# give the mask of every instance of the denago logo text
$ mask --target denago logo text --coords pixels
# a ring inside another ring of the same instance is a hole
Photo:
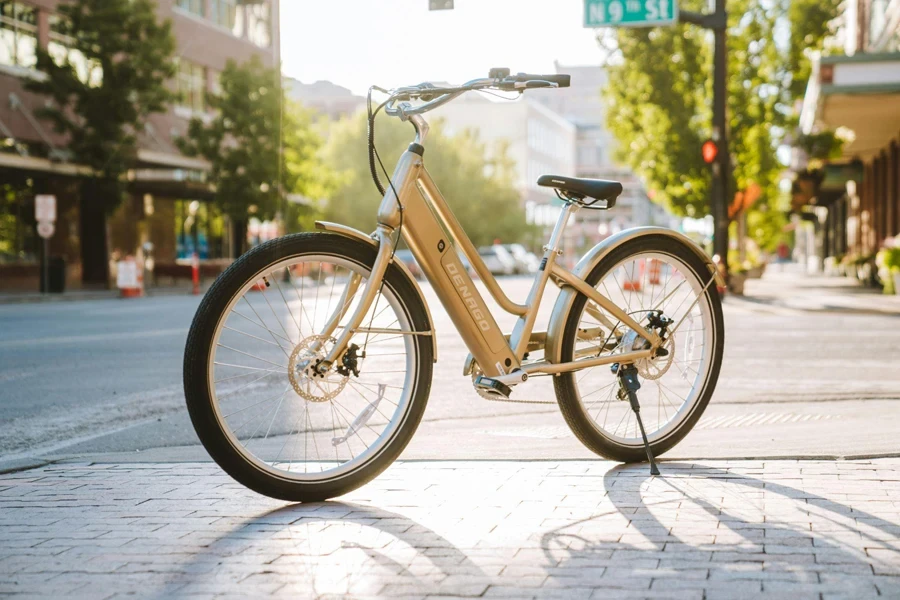
[[[483,313],[465,282],[459,273],[459,270],[456,264],[452,262],[446,262],[446,269],[464,302],[468,308],[470,313],[475,320],[482,331],[487,331],[490,326]]]

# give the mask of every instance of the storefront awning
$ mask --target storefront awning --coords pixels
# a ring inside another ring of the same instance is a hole
[[[843,153],[846,158],[856,157],[865,161],[880,152],[900,131],[900,52],[881,54],[856,54],[852,56],[836,56],[822,57],[813,63],[813,71],[807,89],[800,120],[801,131],[808,134],[820,129],[844,129],[851,133],[852,141],[844,144]]]
[[[89,175],[93,172],[89,167],[68,163],[57,162],[44,158],[8,153],[0,153],[0,168],[7,168],[42,173],[50,173],[69,176]]]

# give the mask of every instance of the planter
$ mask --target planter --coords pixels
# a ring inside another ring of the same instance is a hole
[[[728,287],[729,291],[737,295],[743,295],[745,282],[747,278],[747,274],[744,272],[739,272],[729,274]]]
[[[891,277],[893,278],[894,290],[895,295],[900,295],[900,271],[895,271],[891,273]]]
[[[759,265],[747,270],[746,277],[750,279],[759,279],[762,277],[764,270],[764,265]]]
[[[856,270],[857,279],[865,285],[869,285],[872,278],[872,266],[868,263],[858,264]]]

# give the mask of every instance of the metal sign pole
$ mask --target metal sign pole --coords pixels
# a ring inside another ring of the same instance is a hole
[[[44,284],[43,289],[43,293],[49,294],[49,242],[48,238],[44,238],[43,243],[43,278]]]
[[[701,26],[714,31],[713,102],[713,140],[717,146],[718,152],[711,165],[712,179],[710,210],[714,220],[713,247],[727,273],[727,258],[729,242],[728,191],[731,174],[731,168],[727,126],[727,56],[726,35],[727,23],[726,0],[715,0],[715,11],[709,15],[681,10],[679,14],[679,21]]]

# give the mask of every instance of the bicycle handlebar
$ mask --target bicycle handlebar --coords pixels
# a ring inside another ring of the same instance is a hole
[[[522,92],[526,89],[570,87],[570,75],[560,74],[537,75],[522,73],[510,76],[508,69],[491,69],[491,77],[472,80],[460,86],[443,88],[439,88],[427,83],[399,88],[391,91],[391,96],[385,106],[385,111],[388,115],[400,117],[405,120],[409,116],[423,114],[454,99],[465,92],[487,89]],[[412,106],[405,102],[400,105],[396,103],[415,99],[425,100],[424,104]]]

